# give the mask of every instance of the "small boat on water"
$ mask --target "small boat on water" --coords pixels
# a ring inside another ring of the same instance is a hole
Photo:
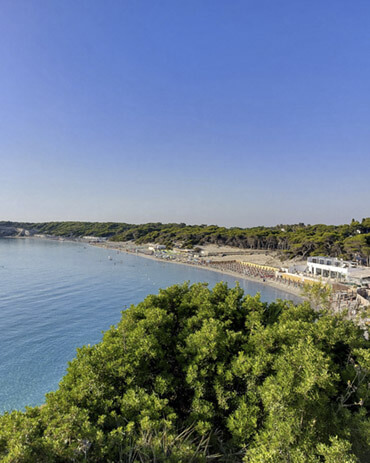
[[[107,259],[112,260],[112,257],[110,256],[107,257],[109,258]]]

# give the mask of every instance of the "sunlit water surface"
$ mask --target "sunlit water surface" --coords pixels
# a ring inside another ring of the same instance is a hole
[[[103,331],[119,321],[121,311],[131,304],[136,304],[148,295],[175,283],[190,282],[207,282],[211,287],[220,281],[226,281],[230,286],[235,286],[235,278],[222,274],[192,267],[161,262],[127,254],[76,243],[31,239],[0,239],[0,413],[7,410],[18,409],[43,403],[45,393],[55,389],[66,370],[67,362],[75,356],[76,348],[85,344],[100,342]],[[278,298],[287,298],[298,302],[297,298],[279,290],[258,283],[241,280],[240,283],[245,292],[253,295],[259,291],[263,301],[272,301]]]

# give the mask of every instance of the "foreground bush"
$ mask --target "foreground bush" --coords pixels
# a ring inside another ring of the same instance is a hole
[[[258,297],[245,296],[240,288],[229,289],[226,284],[219,284],[211,291],[205,284],[185,285],[168,288],[123,312],[120,323],[106,332],[101,343],[79,349],[57,391],[47,395],[46,405],[4,415],[0,420],[0,456],[2,462],[194,462],[213,461],[228,462],[344,462],[369,461],[369,443],[370,427],[366,415],[368,391],[369,350],[362,332],[352,323],[326,314],[314,312],[307,303],[297,306],[285,301],[268,304],[262,303]]]

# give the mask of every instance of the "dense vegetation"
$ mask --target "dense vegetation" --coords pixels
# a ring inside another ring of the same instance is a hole
[[[36,230],[40,233],[69,237],[79,237],[89,235],[100,237],[106,237],[114,241],[127,241],[132,240],[139,244],[154,242],[172,247],[178,245],[186,248],[211,243],[219,245],[228,245],[248,249],[254,249],[277,250],[288,257],[316,255],[324,255],[354,259],[362,259],[364,263],[370,264],[370,218],[365,218],[360,222],[354,220],[349,224],[337,226],[320,224],[316,225],[306,225],[302,223],[294,225],[279,225],[274,227],[234,228],[219,227],[215,225],[197,225],[152,223],[137,225],[123,223],[69,222],[29,223],[0,222],[0,226],[13,226]]]
[[[57,391],[48,395],[44,406],[6,414],[0,418],[0,457],[2,462],[33,463],[48,462],[201,462],[205,461],[267,463],[289,462],[300,463],[349,463],[369,461],[370,424],[367,415],[370,354],[363,333],[351,322],[311,309],[308,303],[296,306],[286,301],[278,301],[270,304],[262,303],[258,297],[245,296],[239,287],[231,289],[221,282],[212,291],[204,284],[174,286],[148,297],[141,303],[124,311],[120,323],[106,332],[101,343],[79,349]]]

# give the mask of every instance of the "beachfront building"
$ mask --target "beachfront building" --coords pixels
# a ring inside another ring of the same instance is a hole
[[[350,283],[362,285],[370,283],[370,267],[360,267],[355,262],[345,261],[341,259],[319,256],[307,258],[307,273],[317,277],[329,278]]]
[[[346,280],[350,268],[355,267],[356,264],[349,261],[344,261],[336,258],[332,258],[320,256],[310,257],[307,260],[308,273],[309,273],[315,276],[320,276],[326,278],[332,278],[341,280]]]
[[[155,244],[154,245],[150,245],[148,248],[149,251],[154,251],[152,252],[158,251],[162,251],[166,249],[166,246],[165,245]]]
[[[107,241],[107,238],[105,237],[86,236],[83,236],[82,239],[88,241],[92,243],[97,243],[105,241]]]

